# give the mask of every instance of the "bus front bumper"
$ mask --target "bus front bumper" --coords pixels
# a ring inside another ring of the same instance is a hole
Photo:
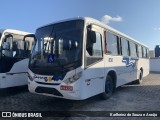
[[[35,93],[44,95],[49,96],[60,98],[69,99],[76,100],[80,100],[84,99],[82,98],[79,90],[78,90],[74,88],[78,88],[74,85],[66,85],[62,83],[63,84],[52,86],[54,85],[42,85],[41,83],[41,85],[35,82],[36,81],[30,81],[29,79],[28,85],[28,89],[31,93]]]

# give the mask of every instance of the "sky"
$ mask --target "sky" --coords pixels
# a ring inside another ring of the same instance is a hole
[[[106,24],[135,39],[141,42],[146,45],[152,50],[155,48],[155,45],[160,45],[160,0],[0,0],[0,9],[1,13],[0,18],[0,29],[3,28],[3,29],[8,28],[22,30],[28,32],[34,33],[37,28],[46,24],[54,22],[65,19],[72,18],[80,16],[85,17],[85,16],[94,18],[105,23]]]

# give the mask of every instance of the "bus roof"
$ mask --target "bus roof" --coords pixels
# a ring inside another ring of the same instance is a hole
[[[0,29],[0,33],[7,32],[11,33],[24,35],[29,34],[31,34],[29,32],[19,31],[21,30],[8,29]]]
[[[106,29],[107,30],[119,35],[120,36],[128,39],[139,44],[148,48],[149,47],[140,42],[125,34],[107,25],[93,18],[89,17],[79,17],[75,18],[67,19],[55,22],[42,26],[38,28],[39,30],[39,28],[54,24],[58,23],[63,22],[74,20],[83,20],[87,23],[91,23],[92,24],[93,23],[98,25]]]

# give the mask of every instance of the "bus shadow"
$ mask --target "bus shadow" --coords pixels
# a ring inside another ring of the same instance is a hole
[[[111,97],[111,98],[104,100],[100,94],[96,95],[86,99],[82,100],[71,100],[60,98],[51,97],[47,96],[43,96],[47,98],[42,99],[44,100],[40,100],[35,104],[41,108],[49,108],[50,111],[69,111],[74,109],[74,110],[78,109],[83,108],[86,106],[96,104],[102,101],[102,102],[105,101],[112,99],[112,97],[116,96],[118,92],[119,93],[121,91],[123,91],[127,89],[128,87],[121,86],[117,88],[116,89],[116,90]],[[129,85],[134,84],[132,83],[136,84],[133,82],[130,83],[125,86]],[[43,109],[44,111],[46,110],[44,109]]]
[[[116,103],[120,102],[120,100],[124,102],[130,102],[135,100],[135,97],[138,97],[141,102],[142,100],[143,102],[144,98],[149,98],[151,97],[156,99],[156,97],[159,93],[158,92],[160,89],[160,85],[145,85],[141,84],[143,85],[124,85],[120,87],[118,87],[111,97],[109,99],[105,100],[101,99],[102,98],[98,95],[94,96],[84,100],[70,100],[57,98],[47,97],[46,99],[40,100],[40,101],[36,103],[38,107],[43,108],[45,108],[42,110],[59,111],[74,111],[78,110],[82,111],[89,110],[93,107],[93,109],[95,109],[94,105],[100,104],[100,105],[105,103],[106,105],[107,103],[108,108],[112,108],[111,107],[109,104],[111,103],[114,105],[119,105],[114,103],[115,101]],[[138,102],[137,105],[138,107]],[[99,109],[101,109],[100,107]]]
[[[71,100],[60,98],[55,98],[47,96],[46,99],[41,100],[36,103],[39,108],[48,108],[46,109],[47,111],[49,109],[51,111],[69,111],[73,109],[74,107],[74,109],[78,109],[84,106],[91,104],[95,104],[101,100],[100,96],[99,95],[95,95],[97,96],[94,96],[84,100]],[[45,111],[45,109],[43,109],[44,111]]]
[[[36,103],[39,108],[44,108],[43,110],[45,111],[45,107],[47,111],[49,109],[51,111],[68,111],[85,110],[84,108],[87,106],[92,106],[100,102],[106,101],[110,99],[110,98],[106,100],[102,99],[102,98],[99,93],[98,95],[96,95],[92,97],[82,100],[70,100],[61,98],[57,98],[49,97],[47,95],[47,98],[39,101],[39,102]],[[114,97],[114,94],[113,95]]]
[[[26,85],[22,86],[15,87],[7,88],[0,89],[0,97],[6,97],[14,95],[21,93],[29,92],[28,91],[28,86]]]

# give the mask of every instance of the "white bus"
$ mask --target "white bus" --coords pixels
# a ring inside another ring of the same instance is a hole
[[[29,34],[28,32],[18,31],[20,30],[6,29],[0,29],[0,89],[8,88],[18,86],[27,85],[28,81],[27,80],[28,63],[32,45],[33,39],[34,38],[27,39],[26,37],[26,41],[23,40],[25,35]]]
[[[29,78],[28,83],[28,87],[30,92],[40,94],[56,97],[68,99],[78,100],[82,100],[98,94],[99,94],[105,99],[110,97],[117,87],[121,86],[130,82],[137,80],[138,83],[141,83],[143,77],[149,74],[149,70],[148,47],[126,35],[94,19],[86,17],[78,18],[61,21],[54,23],[46,25],[37,29],[35,35],[36,41],[29,63],[29,69],[28,74]]]

